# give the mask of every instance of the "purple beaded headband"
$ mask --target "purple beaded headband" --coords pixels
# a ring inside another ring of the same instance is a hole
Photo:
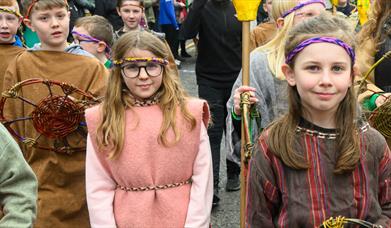
[[[162,58],[152,57],[138,58],[140,57],[132,57],[128,58],[124,58],[119,60],[115,60],[114,59],[113,64],[118,66],[124,63],[125,62],[130,62],[134,63],[141,62],[152,62],[157,63],[163,65],[167,65],[169,63],[168,60]]]
[[[354,64],[355,60],[355,54],[353,49],[347,44],[341,40],[333,37],[316,37],[305,40],[299,44],[291,51],[286,55],[286,63],[289,64],[291,63],[294,57],[306,47],[314,43],[329,43],[338,45],[342,47],[347,52],[351,59],[353,64]]]
[[[86,41],[98,43],[102,41],[103,42],[106,44],[106,50],[105,48],[106,53],[110,53],[111,51],[111,49],[107,43],[103,41],[88,35],[84,34],[74,31],[72,31],[71,34],[78,35],[76,36],[82,37],[88,40],[80,40],[82,41]]]
[[[310,0],[300,3],[294,7],[287,11],[283,13],[281,17],[284,18],[293,12],[299,9],[300,9],[305,6],[310,4],[319,3],[323,5],[325,8],[326,6],[324,2],[324,0]]]

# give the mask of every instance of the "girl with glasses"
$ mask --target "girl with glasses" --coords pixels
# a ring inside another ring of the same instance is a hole
[[[168,59],[169,48],[159,39],[147,31],[133,31],[122,35],[113,48],[113,67],[103,103],[86,111],[86,118],[89,132],[86,164],[87,198],[92,227],[207,227],[209,223],[213,192],[213,180],[210,145],[206,130],[209,120],[209,109],[205,101],[189,97],[180,84],[178,74],[171,68]]]

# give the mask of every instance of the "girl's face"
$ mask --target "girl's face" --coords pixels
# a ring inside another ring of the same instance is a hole
[[[329,117],[334,116],[340,103],[346,95],[349,87],[352,85],[352,71],[351,58],[343,48],[337,45],[328,43],[314,43],[303,49],[296,57],[293,69],[286,65],[282,66],[289,86],[295,86],[299,94],[303,108],[311,115],[309,118],[323,116],[327,113]]]
[[[161,86],[162,82],[164,67],[160,65],[154,65],[150,62],[129,63],[125,63],[121,65],[122,71],[121,69],[123,80],[124,78],[125,83],[132,95],[141,100],[149,98],[157,92]],[[128,51],[123,58],[127,58],[131,57],[136,58],[147,58],[158,57],[149,51],[145,50],[141,50],[136,48]],[[139,71],[139,76],[134,77],[138,73],[135,71]],[[128,72],[125,76],[125,71]],[[148,70],[148,73],[145,71]],[[133,73],[136,72],[136,74]]]
[[[310,4],[303,7],[294,12],[295,14],[293,22],[293,25],[296,25],[301,22],[312,17],[320,15],[324,10],[325,12],[325,7],[320,3],[312,3],[314,4]]]
[[[132,0],[128,1],[124,1],[120,8],[116,8],[119,15],[124,23],[126,31],[127,30],[134,30],[138,28],[141,20],[143,16],[143,10],[140,5],[140,1],[135,1]]]

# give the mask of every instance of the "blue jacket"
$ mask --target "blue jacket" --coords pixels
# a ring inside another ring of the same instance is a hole
[[[23,44],[19,36],[17,35],[15,35],[15,41],[12,45],[14,46],[23,47]]]
[[[160,7],[159,18],[159,22],[161,25],[170,24],[174,26],[178,31],[179,28],[176,19],[175,11],[174,6],[173,0],[160,0]]]

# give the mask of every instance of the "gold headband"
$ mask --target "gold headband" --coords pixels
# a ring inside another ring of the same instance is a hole
[[[149,57],[142,57],[144,58],[136,57],[132,57],[128,58],[125,58],[117,60],[113,60],[113,64],[116,65],[120,65],[124,63],[125,62],[131,62],[135,63],[140,62],[152,62],[157,63],[162,65],[166,65],[169,63],[168,60],[164,59],[165,58]]]
[[[1,8],[0,6],[0,12],[2,12],[12,14],[20,18],[23,16],[16,11],[5,8]]]

